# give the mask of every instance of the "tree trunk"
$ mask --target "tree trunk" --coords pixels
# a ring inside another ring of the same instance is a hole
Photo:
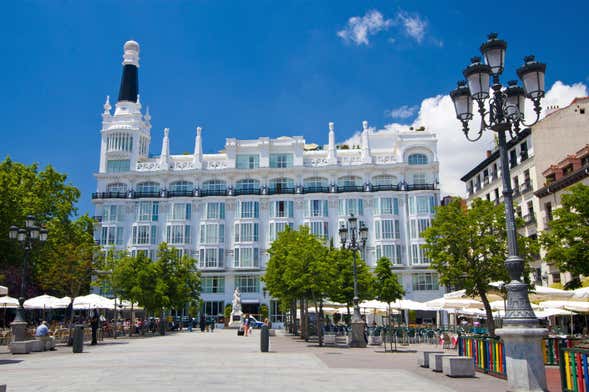
[[[291,333],[295,336],[297,335],[298,331],[297,332],[296,317],[296,300],[292,300],[291,303],[291,310],[290,308],[291,316]]]
[[[323,332],[322,328],[323,324],[323,301],[324,300],[320,299],[319,304],[319,308],[317,322],[317,328],[318,342],[320,347],[323,346]]]
[[[492,311],[487,295],[486,291],[479,291],[479,294],[483,303],[485,310],[487,318],[487,325],[488,333],[489,335],[494,337],[495,335],[495,328],[493,316]]]

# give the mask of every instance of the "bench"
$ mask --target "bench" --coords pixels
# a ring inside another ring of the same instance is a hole
[[[449,356],[442,358],[442,369],[444,374],[450,377],[474,377],[475,374],[474,361],[472,357],[460,356]]]
[[[430,354],[435,353],[442,354],[445,352],[441,351],[422,351],[424,352],[419,352],[417,360],[417,364],[422,367],[427,368],[429,368],[429,363],[430,365],[429,359]]]
[[[323,343],[326,345],[335,345],[336,343],[336,335],[334,334],[325,334],[323,338]]]
[[[456,354],[434,353],[430,353],[429,356],[429,366],[433,371],[438,372],[442,372],[443,368],[442,367],[442,358],[444,357],[448,357],[457,356]]]
[[[368,343],[371,345],[381,345],[382,343],[382,337],[379,335],[371,335],[367,338],[369,339]]]
[[[44,351],[44,343],[40,340],[39,340],[36,339],[31,341],[31,351],[34,352],[40,352]]]
[[[12,354],[28,354],[32,351],[34,342],[36,341],[32,340],[26,340],[24,341],[19,341],[11,342],[9,345],[9,349]]]

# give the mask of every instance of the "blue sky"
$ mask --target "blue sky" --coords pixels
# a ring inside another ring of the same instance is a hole
[[[222,149],[226,137],[252,138],[260,136],[303,135],[310,142],[327,143],[327,122],[335,121],[337,140],[345,140],[359,130],[364,119],[378,130],[393,122],[411,124],[419,118],[425,100],[451,91],[470,57],[477,53],[488,32],[496,31],[509,42],[506,80],[513,78],[523,56],[532,53],[548,64],[546,86],[560,80],[566,86],[583,83],[565,97],[586,91],[589,75],[585,21],[589,8],[588,2],[555,3],[538,1],[532,7],[525,2],[482,8],[476,2],[328,1],[215,1],[83,1],[33,1],[5,3],[0,18],[0,49],[4,55],[0,67],[0,111],[4,136],[0,148],[0,154],[27,163],[52,164],[82,190],[79,212],[91,212],[90,194],[96,186],[92,174],[98,167],[101,112],[106,94],[116,98],[121,72],[122,43],[132,38],[141,44],[140,92],[142,104],[149,105],[153,119],[151,153],[160,152],[162,129],[169,126],[172,153],[192,152],[195,125],[202,125],[205,153]],[[437,129],[436,116],[427,119],[427,127]],[[466,173],[469,162],[463,164]]]

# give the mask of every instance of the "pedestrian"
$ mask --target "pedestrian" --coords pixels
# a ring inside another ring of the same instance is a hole
[[[248,336],[249,334],[249,314],[246,314],[246,315],[243,322],[244,334],[244,336]]]
[[[92,312],[92,315],[90,321],[92,336],[91,345],[96,345],[97,343],[97,333],[99,322],[99,316],[98,312],[95,308]]]
[[[206,320],[204,312],[201,312],[200,317],[199,324],[201,332],[203,333],[205,332]]]

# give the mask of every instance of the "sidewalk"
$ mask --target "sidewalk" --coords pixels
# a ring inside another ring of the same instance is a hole
[[[84,346],[84,353],[73,354],[70,347],[62,346],[56,351],[17,356],[0,353],[0,384],[8,384],[8,392],[21,391],[174,391],[201,390],[232,391],[245,389],[260,392],[322,391],[392,391],[397,392],[506,391],[506,381],[478,373],[475,379],[453,379],[416,366],[416,353],[384,353],[382,346],[363,349],[320,347],[289,336],[271,337],[270,353],[260,353],[259,329],[250,337],[238,337],[235,330],[215,330],[215,333],[183,332],[161,337],[108,340],[97,346]]]

